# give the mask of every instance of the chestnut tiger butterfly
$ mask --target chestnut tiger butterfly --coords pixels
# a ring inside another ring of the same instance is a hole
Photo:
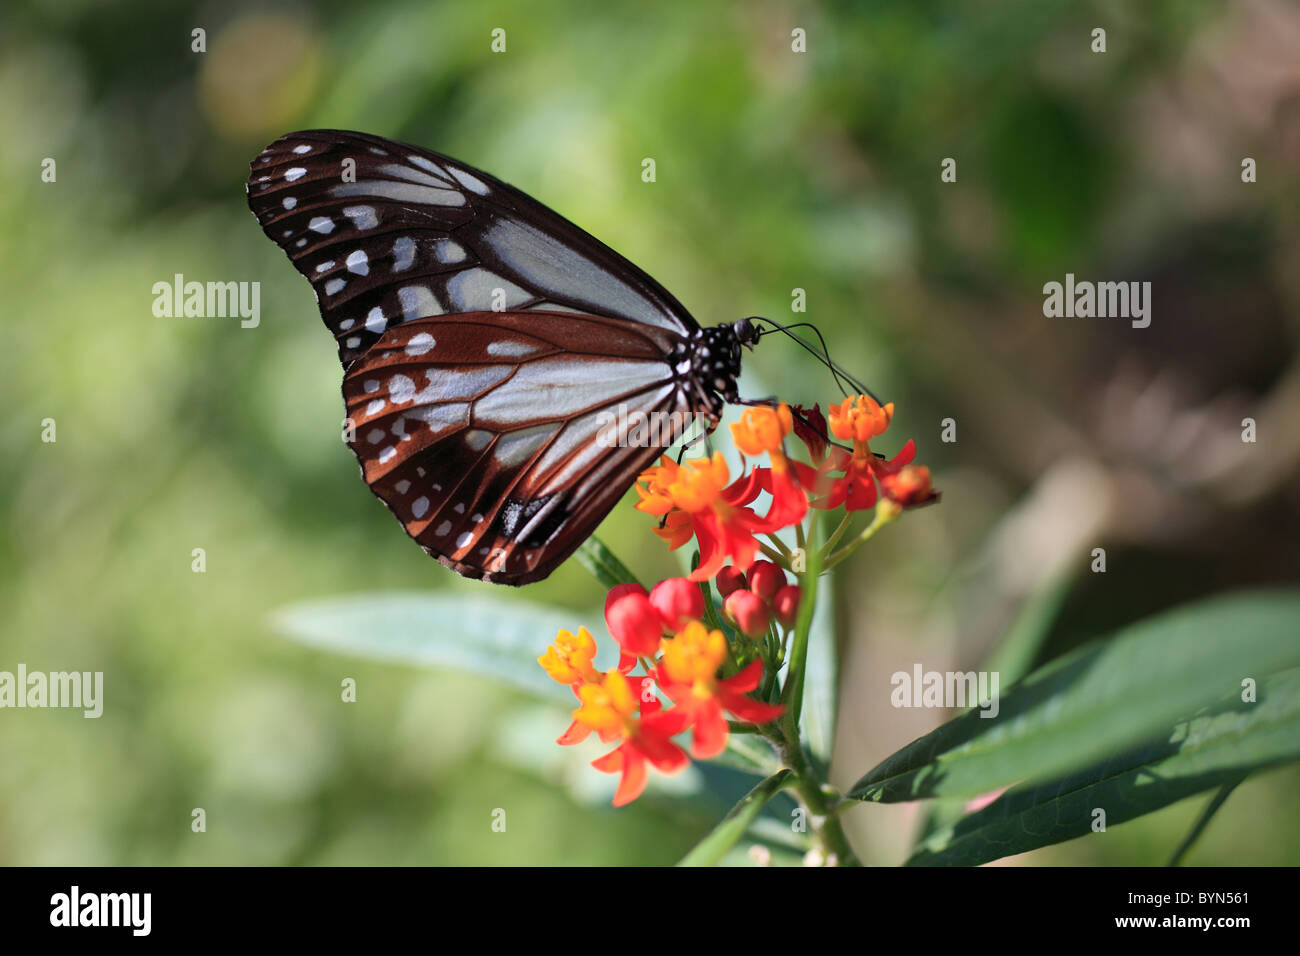
[[[631,262],[537,201],[486,173],[434,152],[362,133],[315,129],[283,135],[254,158],[246,188],[250,207],[262,228],[313,286],[322,318],[337,340],[351,447],[367,484],[429,555],[464,576],[517,586],[545,578],[584,541],[673,436],[635,443],[597,439],[615,411],[682,413],[715,428],[725,402],[736,402],[741,347],[756,343],[763,332],[748,319],[704,330],[669,292]]]

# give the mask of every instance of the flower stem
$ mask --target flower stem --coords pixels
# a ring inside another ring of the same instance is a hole
[[[861,866],[860,862],[849,843],[836,810],[840,798],[829,785],[819,781],[798,741],[790,741],[783,723],[779,735],[771,739],[783,764],[793,772],[785,788],[792,790],[807,813],[816,848],[825,860],[833,858],[836,864],[842,866]]]
[[[901,512],[898,507],[886,499],[882,499],[877,506],[873,520],[853,541],[828,557],[822,567],[822,573],[829,570],[852,554],[855,550],[872,537],[882,528],[896,519]]]

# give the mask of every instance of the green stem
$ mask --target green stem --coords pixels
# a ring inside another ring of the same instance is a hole
[[[1181,861],[1203,832],[1211,820],[1237,786],[1246,778],[1244,774],[1239,777],[1223,785],[1206,807],[1194,825],[1174,853],[1167,865],[1172,867],[1181,865]]]
[[[828,538],[823,550],[824,554],[829,555],[832,549],[847,530],[852,520],[853,514],[847,510],[836,528]]]
[[[783,730],[774,742],[783,765],[793,772],[786,784],[786,789],[792,790],[808,815],[808,821],[816,847],[827,860],[833,858],[839,866],[857,866],[861,865],[848,840],[837,812],[840,796],[827,784],[820,781],[812,769],[807,757],[798,741],[791,741]]]
[[[882,528],[896,519],[900,512],[895,505],[882,500],[876,509],[873,520],[870,525],[849,544],[830,556],[823,565],[822,572],[829,570],[852,554],[855,550],[872,537]]]

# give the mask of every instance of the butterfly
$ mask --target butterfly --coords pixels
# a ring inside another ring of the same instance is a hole
[[[425,149],[353,131],[309,130],[284,135],[254,158],[246,188],[249,205],[262,228],[312,284],[323,320],[338,342],[348,441],[368,485],[427,554],[466,577],[519,586],[544,578],[579,547],[652,461],[678,436],[675,430],[650,431],[645,440],[628,441],[630,429],[657,414],[716,428],[725,403],[736,402],[742,345],[752,347],[763,332],[748,319],[704,329],[668,291],[625,258],[534,199],[478,169]]]

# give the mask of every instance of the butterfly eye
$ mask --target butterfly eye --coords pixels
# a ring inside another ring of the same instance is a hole
[[[319,130],[291,133],[255,157],[247,186],[249,205],[263,229],[314,287],[323,320],[336,339],[345,374],[343,392],[354,435],[351,445],[371,489],[426,551],[462,575],[518,585],[543,578],[576,549],[677,433],[653,430],[640,439],[634,423],[672,414],[717,422],[716,393],[734,401],[740,344],[756,343],[760,332],[748,319],[705,332],[673,296],[643,271],[551,210],[494,177],[438,153],[359,133]],[[687,361],[699,340],[715,344],[714,361]]]

